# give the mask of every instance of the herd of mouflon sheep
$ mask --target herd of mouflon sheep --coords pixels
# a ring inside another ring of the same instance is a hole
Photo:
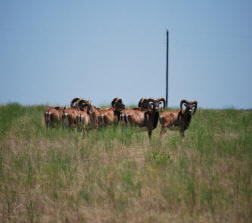
[[[70,107],[48,107],[44,114],[46,127],[55,127],[61,124],[65,127],[76,128],[80,131],[86,132],[91,129],[100,128],[113,124],[117,124],[142,127],[147,129],[149,138],[151,138],[152,132],[157,126],[159,121],[161,128],[160,136],[164,135],[169,128],[171,130],[178,129],[183,137],[185,130],[189,127],[192,115],[194,115],[197,109],[197,101],[189,101],[185,99],[181,100],[179,110],[163,110],[166,106],[166,102],[164,98],[152,99],[154,98],[140,98],[137,108],[125,108],[121,98],[117,97],[112,100],[111,107],[104,109],[92,105],[90,100],[86,100],[82,98],[73,98],[70,104]]]

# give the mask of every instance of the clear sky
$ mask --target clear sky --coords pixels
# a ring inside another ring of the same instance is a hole
[[[169,106],[178,106],[181,99],[198,100],[200,108],[252,108],[252,4],[252,0],[126,0],[57,0],[0,0],[0,104],[16,102],[26,105],[40,104],[61,105],[68,105],[72,97],[83,97],[89,99],[96,105],[109,104],[114,97],[122,97],[126,105],[136,104],[141,97],[165,97],[166,29],[169,29],[170,37],[169,62]]]

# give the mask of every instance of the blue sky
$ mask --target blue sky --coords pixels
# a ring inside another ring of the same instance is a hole
[[[166,29],[169,29],[170,37],[169,60],[169,106],[178,106],[181,99],[198,100],[200,108],[252,108],[252,91],[250,86],[252,82],[252,0],[190,0],[180,0],[176,1],[168,0],[129,0],[125,1],[115,0],[73,0],[44,0],[38,1],[0,0],[0,104],[12,102],[18,102],[24,105],[40,104],[67,105],[74,96],[91,99],[95,105],[109,104],[114,97],[122,97],[126,105],[136,104],[141,97],[165,97],[165,79]]]

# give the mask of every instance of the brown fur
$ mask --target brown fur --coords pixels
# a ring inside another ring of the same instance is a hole
[[[116,123],[118,123],[120,114],[120,111],[125,107],[123,103],[121,98],[114,98],[111,103],[111,105],[112,107],[106,109],[102,109],[93,105],[91,105],[91,101],[89,102],[80,101],[81,108],[82,107],[88,105],[90,106],[88,114],[89,114],[91,118],[91,122],[92,122],[95,128],[102,127]]]
[[[121,111],[125,108],[125,106],[122,101],[122,99],[117,97],[118,98],[114,98],[111,103],[111,107],[103,110],[101,108],[98,112],[97,110],[98,117],[97,117],[99,125],[99,127],[104,127],[113,124],[117,124],[119,121]]]
[[[155,100],[151,98],[147,99],[142,98],[139,102],[139,108],[131,109],[125,109],[121,111],[121,120],[125,125],[129,124],[134,126],[145,127],[147,128],[149,138],[151,138],[152,132],[157,126],[158,122],[159,114],[158,108],[159,110],[159,105],[163,99],[164,98],[156,100]]]
[[[45,122],[46,126],[49,127],[56,127],[57,123],[58,124],[62,121],[62,117],[64,108],[62,107],[48,107],[44,114]]]
[[[91,127],[91,117],[88,113],[87,111],[79,111],[79,113],[77,117],[77,129],[80,131],[87,132]]]
[[[65,126],[73,128],[74,127],[76,127],[77,121],[77,116],[81,113],[79,112],[81,111],[76,108],[65,108],[64,111],[63,118],[63,122]]]
[[[70,127],[72,128],[77,126],[77,116],[81,114],[81,110],[79,105],[80,101],[82,101],[89,102],[81,98],[73,98],[70,103],[70,107],[69,108],[65,108],[63,114],[62,119],[64,126]]]

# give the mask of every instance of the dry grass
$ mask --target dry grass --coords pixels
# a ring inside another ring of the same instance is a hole
[[[97,131],[92,131],[87,135],[83,137],[80,133],[66,129],[46,129],[43,124],[43,116],[44,106],[24,107],[14,104],[0,107],[0,222],[145,222],[252,222],[252,203],[251,199],[252,191],[252,139],[251,135],[252,125],[252,111],[224,110],[199,110],[193,119],[185,138],[181,139],[178,132],[169,132],[163,139],[159,138],[159,128],[154,131],[153,139],[149,142],[146,132],[139,131],[135,129],[122,127],[111,127]]]

